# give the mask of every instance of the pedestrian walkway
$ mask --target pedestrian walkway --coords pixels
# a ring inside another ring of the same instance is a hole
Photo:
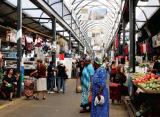
[[[24,100],[24,99],[13,102],[9,105],[5,107],[0,109],[0,117],[88,117],[91,115],[88,113],[81,114],[79,113],[80,107],[79,108],[80,100],[80,95],[82,94],[76,94],[75,91],[75,80],[68,80],[67,85],[67,93],[65,94],[50,94],[47,96],[47,100],[38,100],[40,101],[34,100]],[[123,106],[119,105],[111,105],[110,108],[110,117],[128,117],[126,112]]]

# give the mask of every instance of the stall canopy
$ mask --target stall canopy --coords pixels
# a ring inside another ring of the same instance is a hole
[[[136,9],[136,29],[137,31],[143,27],[148,21],[157,11],[160,7],[160,1],[158,0],[148,0],[147,2],[139,1],[138,2]],[[129,22],[126,27],[126,30],[129,30]]]

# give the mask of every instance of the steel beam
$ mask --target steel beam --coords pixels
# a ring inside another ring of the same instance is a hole
[[[122,20],[122,27],[123,39],[123,56],[125,56],[124,47],[125,49],[125,35],[126,37],[125,33],[126,35],[125,28],[125,22],[123,18]]]
[[[129,16],[130,30],[130,36],[129,34],[130,40],[130,52],[129,56],[130,54],[129,59],[129,63],[131,70],[132,73],[136,72],[135,71],[135,22],[136,24],[135,17],[135,0],[129,0]]]
[[[139,5],[135,6],[138,7],[149,7],[147,8],[151,7],[155,7],[153,8],[158,7],[160,8],[160,5],[145,5],[147,6],[143,5],[145,6]]]
[[[5,17],[12,14],[16,12],[16,10],[13,11],[2,15],[0,15],[0,18]]]
[[[69,54],[71,54],[71,32],[69,32]]]
[[[61,3],[61,0],[57,2],[53,2],[52,4],[49,5],[52,6],[56,4]]]
[[[21,10],[41,10],[38,8],[24,8]]]
[[[62,10],[61,8],[62,12],[62,20],[64,17],[64,0],[62,0]]]
[[[27,18],[36,19],[40,20],[38,19],[43,19],[46,20],[44,19],[49,20],[52,18],[42,17],[31,17],[25,16],[22,18]]]
[[[52,7],[48,5],[46,1],[40,0],[30,0],[30,1],[43,10],[46,14],[52,18],[55,17],[61,26],[62,26],[67,30],[68,30],[72,33],[73,37],[77,39],[77,40],[81,42],[81,45],[84,46],[84,44],[79,40],[77,36],[71,27],[63,20],[61,16],[57,15],[59,14],[57,13],[56,12]]]

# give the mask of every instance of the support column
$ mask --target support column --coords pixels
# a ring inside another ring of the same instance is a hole
[[[122,27],[123,39],[123,56],[125,56],[124,47],[125,49],[125,21],[123,19],[122,23]]]
[[[69,53],[71,56],[71,32],[69,32]]]
[[[131,73],[132,71],[134,74],[135,70],[135,0],[129,0],[129,16],[130,30],[130,37],[129,35],[130,39],[130,53],[129,64],[131,69]]]
[[[119,31],[117,35],[118,37],[118,56],[120,56],[121,55],[120,50],[121,43],[120,42],[120,33]]]
[[[55,65],[56,61],[56,18],[52,18],[52,42],[51,42],[54,47],[55,45],[55,50],[52,54],[52,60],[54,63]]]
[[[22,77],[21,65],[22,53],[22,47],[21,43],[22,35],[22,0],[17,0],[17,37],[16,35],[17,43],[17,69],[20,74],[19,82],[18,83],[18,87],[17,96],[20,97],[21,95],[21,91]]]

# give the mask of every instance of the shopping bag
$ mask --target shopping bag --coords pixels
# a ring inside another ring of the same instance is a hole
[[[92,94],[90,92],[88,99],[88,103],[91,104],[92,102]]]

